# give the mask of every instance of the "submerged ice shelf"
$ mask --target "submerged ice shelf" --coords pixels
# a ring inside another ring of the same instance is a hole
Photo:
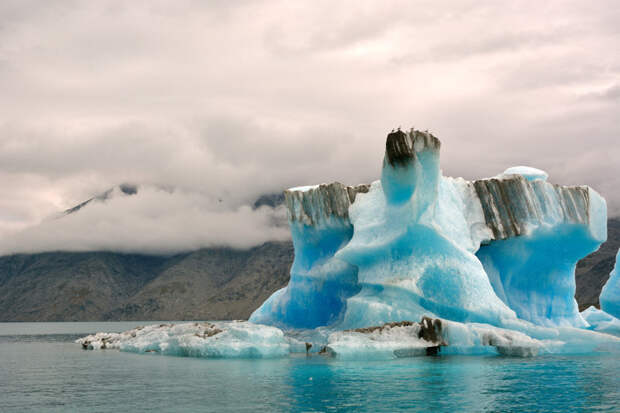
[[[86,337],[81,343],[87,348],[112,347],[123,350],[206,357],[274,357],[296,352],[319,352],[346,358],[389,358],[431,353],[435,351],[475,354],[493,352],[501,354],[529,356],[544,353],[606,351],[619,351],[620,339],[613,336],[617,318],[596,309],[579,314],[576,301],[574,272],[577,261],[599,247],[606,238],[606,202],[597,192],[586,186],[562,186],[550,183],[546,172],[530,167],[511,167],[496,177],[472,181],[442,176],[439,162],[441,142],[429,132],[399,131],[388,134],[380,181],[352,187],[337,183],[297,187],[284,191],[295,252],[289,285],[275,292],[243,323],[203,325],[156,326],[109,337]],[[606,287],[605,310],[612,314],[618,303],[617,270]],[[219,330],[215,335],[201,332]]]

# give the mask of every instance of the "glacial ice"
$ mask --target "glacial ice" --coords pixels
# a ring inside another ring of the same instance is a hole
[[[433,350],[430,354],[496,354],[525,357],[538,355],[540,351],[545,353],[545,346],[557,342],[536,340],[523,333],[482,324],[453,322],[441,319],[441,329],[437,341],[429,341],[420,337],[420,324],[403,325],[399,323],[392,327],[388,324],[382,328],[364,332],[363,329],[339,331],[330,335],[328,339],[327,352],[341,359],[390,359],[425,355],[429,355],[429,349]]]
[[[496,177],[472,181],[442,176],[439,163],[441,142],[429,132],[399,131],[388,134],[380,181],[354,186],[336,183],[297,187],[284,192],[295,253],[289,284],[269,297],[245,323],[205,323],[147,327],[115,335],[94,335],[78,341],[86,348],[116,347],[120,350],[204,357],[281,357],[293,352],[316,352],[342,358],[383,359],[441,353],[529,356],[548,353],[620,352],[620,337],[615,337],[618,320],[601,310],[589,309],[580,314],[575,299],[574,269],[578,260],[598,248],[607,237],[605,200],[588,186],[561,186],[547,182],[547,173],[530,167],[512,167]],[[613,314],[619,306],[618,266],[600,298],[605,310]]]
[[[294,328],[313,328],[332,324],[338,320],[345,306],[346,299],[360,291],[357,282],[357,268],[335,256],[336,252],[349,242],[353,233],[353,227],[348,218],[348,209],[358,194],[368,191],[368,186],[346,187],[338,182],[328,185],[321,185],[286,191],[285,196],[288,209],[292,237],[295,248],[295,256],[291,271],[291,278],[288,286],[274,293],[250,318],[251,322]]]
[[[231,322],[209,323],[201,323],[163,324],[140,327],[121,333],[99,333],[81,338],[75,341],[86,349],[117,349],[128,352],[147,353],[192,357],[213,358],[271,358],[284,356],[290,354],[290,343],[281,330],[274,327],[256,325],[246,322]]]
[[[544,326],[587,327],[574,300],[574,269],[578,260],[596,249],[606,238],[606,203],[600,195],[587,186],[566,187],[548,183],[546,172],[527,167],[510,168],[498,177],[473,181],[442,176],[439,164],[440,141],[428,132],[412,131],[408,133],[398,131],[388,135],[381,179],[370,184],[348,187],[339,183],[319,185],[284,191],[296,256],[289,285],[276,293],[251,315],[250,321],[288,328],[308,328],[327,326],[337,329],[350,329],[403,320],[419,320],[423,315],[459,322],[483,323],[503,327],[518,319]]]
[[[620,250],[619,250],[616,257],[616,261],[614,269],[611,274],[600,295],[600,301],[601,309],[617,318],[620,318]]]
[[[524,166],[517,166],[506,169],[499,177],[506,177],[509,175],[521,175],[529,181],[540,180],[546,181],[548,178],[548,174],[544,171],[536,168]]]
[[[593,306],[591,306],[581,313],[586,322],[589,324],[589,329],[596,331],[610,334],[620,336],[620,321],[619,319],[604,311],[600,310]]]
[[[426,355],[430,354],[495,355],[525,357],[548,354],[587,354],[593,352],[620,352],[620,338],[611,336],[612,330],[597,332],[569,327],[552,328],[535,326],[528,322],[518,320],[508,329],[480,323],[464,323],[435,319],[435,322],[440,321],[441,328],[434,339],[420,335],[421,323],[402,322],[398,323],[389,323],[379,327],[366,328],[351,330],[337,331],[330,334],[325,348],[327,353],[340,359],[373,360],[382,360]]]

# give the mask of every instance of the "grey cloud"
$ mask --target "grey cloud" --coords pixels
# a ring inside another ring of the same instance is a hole
[[[605,62],[594,59],[590,60],[577,60],[574,54],[566,55],[556,56],[533,56],[525,58],[511,71],[506,71],[505,75],[500,77],[500,81],[504,83],[507,88],[519,90],[541,88],[546,88],[569,85],[578,85],[594,79],[600,79],[601,81],[620,76],[620,73],[610,73]]]
[[[236,248],[246,248],[271,240],[284,240],[289,238],[288,228],[272,224],[285,213],[282,208],[275,210],[266,206],[253,211],[248,205],[234,209],[220,210],[208,200],[195,193],[163,191],[152,187],[142,187],[136,196],[123,196],[117,191],[107,202],[92,202],[78,211],[55,219],[49,219],[36,226],[28,228],[0,242],[0,254],[64,250],[73,251],[108,250],[127,252],[144,252],[158,254],[166,254],[214,246],[230,246]]]
[[[602,89],[598,91],[594,91],[584,94],[582,98],[594,100],[609,101],[612,103],[620,98],[620,83],[607,87]],[[618,77],[620,80],[620,73]]]
[[[606,99],[615,100],[619,99],[620,97],[620,84],[618,84],[611,87],[610,87],[603,92],[601,96]]]
[[[425,51],[394,57],[393,62],[399,64],[409,64],[414,63],[421,64],[427,62],[444,62],[476,57],[481,58],[494,53],[513,53],[526,50],[530,51],[550,46],[556,46],[560,43],[569,42],[582,35],[573,28],[564,26],[557,28],[550,27],[531,29],[520,31],[511,31],[510,27],[488,33],[483,33],[479,36],[472,36],[466,35],[454,42],[444,43],[439,44]]]

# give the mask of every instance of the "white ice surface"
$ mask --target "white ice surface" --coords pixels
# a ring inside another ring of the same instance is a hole
[[[536,168],[525,166],[515,166],[507,169],[498,177],[505,177],[511,175],[521,175],[529,181],[540,180],[546,181],[548,177],[548,173],[542,170]]]
[[[495,327],[487,324],[473,323],[461,323],[443,320],[441,336],[446,345],[441,347],[440,354],[465,354],[469,355],[492,354],[507,356],[528,357],[545,354],[583,354],[602,351],[620,352],[620,339],[611,335],[577,328],[552,328],[535,326],[530,323],[517,321],[513,329]],[[405,357],[421,356],[426,354],[426,348],[436,345],[418,338],[419,326],[415,325],[386,328],[368,333],[352,331],[340,331],[332,333],[328,338],[327,348],[330,354],[343,359],[369,360],[374,359],[391,359]]]
[[[290,344],[280,329],[273,327],[244,322],[218,322],[216,323],[191,323],[151,325],[137,328],[121,333],[99,333],[78,339],[77,343],[88,349],[120,349],[121,351],[207,358],[271,358],[284,356],[290,354]]]
[[[288,189],[290,191],[296,191],[305,192],[312,189],[316,188],[320,185],[316,184],[318,185],[310,185],[293,187]]]

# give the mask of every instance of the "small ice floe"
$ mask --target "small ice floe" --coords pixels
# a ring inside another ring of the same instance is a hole
[[[535,356],[544,345],[542,341],[534,339],[523,333],[482,324],[460,323],[439,319],[423,317],[420,323],[408,321],[387,323],[383,325],[335,332],[329,336],[325,352],[335,357],[347,359],[383,359],[435,355],[442,353],[455,354],[478,354],[483,353],[498,354],[506,356],[529,357]]]
[[[175,324],[162,324],[140,327],[120,333],[99,333],[78,339],[76,343],[81,344],[84,349],[118,349],[122,351],[141,353],[153,353],[179,356],[213,358],[270,358],[286,356],[290,353],[290,343],[279,328],[255,324],[242,321],[234,322],[218,322],[214,323],[202,322]]]
[[[344,359],[383,359],[409,357],[438,354],[440,346],[447,345],[442,336],[442,320],[424,317],[420,323],[407,321],[387,323],[382,325],[335,332],[330,335],[324,353]]]

